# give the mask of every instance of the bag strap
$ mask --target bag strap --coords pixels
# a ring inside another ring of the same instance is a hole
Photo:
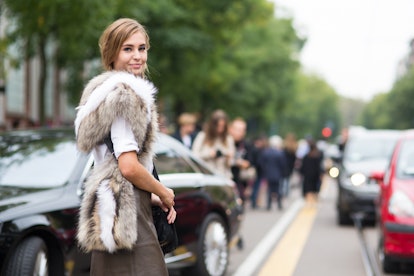
[[[103,142],[104,142],[114,158],[117,160],[114,152],[114,148],[113,143],[111,139],[111,132],[109,132],[109,134],[105,137],[104,138]],[[152,174],[156,180],[160,181],[157,171],[155,167],[155,164],[153,164],[153,170]]]

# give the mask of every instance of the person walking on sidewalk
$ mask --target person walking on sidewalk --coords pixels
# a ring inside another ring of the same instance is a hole
[[[316,144],[314,140],[309,140],[309,151],[304,157],[301,163],[300,172],[302,176],[302,194],[305,199],[306,203],[309,207],[313,207],[317,202],[317,196],[319,192],[320,187],[324,171],[322,166],[323,158],[323,153],[318,149]]]
[[[263,152],[260,163],[263,170],[263,176],[266,181],[268,185],[267,204],[267,210],[271,210],[273,195],[275,195],[277,199],[277,205],[279,210],[283,209],[282,201],[282,197],[280,193],[280,186],[281,182],[285,176],[287,168],[286,159],[284,154],[282,150],[283,142],[282,138],[276,135],[270,137],[268,143],[269,145]]]
[[[251,208],[256,210],[257,206],[257,199],[261,184],[262,184],[264,178],[263,177],[263,170],[260,163],[260,160],[267,143],[267,138],[265,135],[261,135],[254,139],[254,141],[252,149],[252,165],[254,166],[256,173],[255,179],[253,180],[252,189],[250,197],[251,203]]]
[[[255,168],[252,166],[251,161],[252,157],[251,146],[245,138],[247,129],[247,124],[245,120],[239,117],[233,120],[230,125],[229,132],[233,138],[235,143],[235,157],[231,168],[233,176],[233,179],[236,184],[241,198],[243,202],[243,206],[245,206],[246,194],[246,189],[249,183],[254,179],[255,175]]]

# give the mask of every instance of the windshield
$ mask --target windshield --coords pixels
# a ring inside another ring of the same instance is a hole
[[[399,152],[399,155],[397,163],[397,177],[400,178],[405,179],[410,178],[414,178],[414,157],[413,159],[414,153],[414,140],[406,140],[408,141],[404,141]]]
[[[353,137],[348,143],[346,147],[344,159],[347,161],[356,162],[371,159],[388,159],[391,155],[396,142],[397,138],[391,137],[370,137]]]
[[[14,186],[25,187],[42,188],[59,186],[66,183],[77,162],[77,153],[74,140],[67,138],[47,138],[29,139],[21,137],[14,138],[8,141],[0,140],[0,186]]]

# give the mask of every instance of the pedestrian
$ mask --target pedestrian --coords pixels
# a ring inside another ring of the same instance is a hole
[[[286,176],[283,180],[281,191],[282,196],[285,197],[289,195],[291,183],[291,179],[295,168],[296,160],[296,153],[298,146],[298,145],[295,134],[293,133],[288,133],[285,137],[283,143],[283,151],[285,155],[287,165]]]
[[[163,253],[159,244],[153,221],[151,206],[158,205],[166,211],[169,223],[174,223],[176,215],[174,208],[174,192],[161,183],[152,175],[153,167],[154,145],[158,129],[157,112],[155,104],[155,87],[146,79],[147,63],[147,54],[150,47],[148,34],[143,26],[134,19],[122,18],[115,21],[106,28],[100,37],[99,44],[103,66],[106,72],[95,77],[86,85],[81,98],[75,122],[78,149],[84,152],[92,152],[94,159],[94,167],[90,179],[101,179],[99,183],[85,184],[85,192],[81,207],[78,236],[81,246],[86,247],[93,241],[99,241],[100,250],[92,249],[90,275],[168,275]],[[105,138],[112,140],[114,150],[113,156],[104,142]],[[88,230],[97,228],[99,225],[100,235]],[[92,218],[87,221],[84,217],[88,215]]]
[[[341,130],[341,134],[339,138],[338,144],[338,148],[341,154],[343,154],[345,147],[349,137],[349,130],[348,128],[344,128]]]
[[[234,140],[228,132],[228,128],[229,120],[227,115],[223,110],[220,109],[213,111],[208,120],[205,124],[203,130],[198,133],[194,141],[192,150],[198,157],[202,159],[215,171],[231,179],[232,179],[231,164],[232,164],[235,152]]]
[[[183,113],[179,116],[178,121],[178,127],[177,129],[172,136],[173,137],[182,143],[188,148],[191,149],[195,138],[197,134],[196,129],[196,125],[197,119],[195,115],[190,113]]]
[[[269,138],[268,147],[264,149],[260,159],[260,163],[263,170],[263,176],[266,181],[268,185],[267,202],[267,210],[271,210],[271,207],[274,194],[277,199],[277,205],[279,210],[283,209],[282,199],[282,195],[280,193],[280,185],[285,175],[286,169],[286,165],[287,167],[285,156],[282,150],[283,145],[283,141],[280,136],[274,135]]]
[[[239,117],[233,120],[230,124],[229,132],[233,139],[235,144],[235,157],[231,168],[233,179],[236,184],[241,198],[244,206],[246,189],[248,185],[255,177],[255,169],[251,163],[252,156],[252,151],[251,146],[245,138],[247,130],[247,124],[245,120]]]
[[[261,184],[262,184],[263,180],[263,170],[260,163],[260,160],[262,153],[266,146],[267,142],[267,137],[264,135],[260,135],[254,139],[252,150],[252,158],[251,162],[255,169],[256,175],[254,180],[253,181],[252,189],[250,197],[251,203],[251,208],[256,210],[257,206],[257,199]]]
[[[301,163],[300,172],[302,176],[302,194],[306,202],[309,207],[314,207],[317,202],[317,195],[318,195],[324,171],[322,166],[323,158],[323,153],[318,149],[316,144],[314,140],[309,140],[309,151],[303,158]]]

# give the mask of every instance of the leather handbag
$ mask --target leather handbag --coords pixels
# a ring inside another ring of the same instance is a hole
[[[154,223],[157,233],[159,243],[164,254],[171,252],[178,247],[178,238],[176,230],[175,223],[169,224],[167,220],[167,214],[169,213],[163,211],[160,206],[152,206],[152,212]],[[158,174],[154,164],[153,172],[153,176],[159,181]]]

